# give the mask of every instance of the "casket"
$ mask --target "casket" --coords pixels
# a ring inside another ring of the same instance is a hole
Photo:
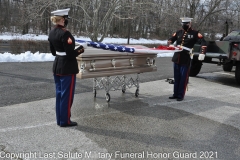
[[[157,68],[155,64],[155,58],[157,58],[157,54],[155,53],[141,53],[119,52],[115,51],[93,48],[95,47],[88,47],[88,48],[84,50],[86,51],[77,57],[79,72],[76,77],[82,79],[90,78],[105,77],[117,75],[122,75],[138,73],[157,71]]]

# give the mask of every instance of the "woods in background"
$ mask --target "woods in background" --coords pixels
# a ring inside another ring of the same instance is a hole
[[[228,26],[229,31],[233,29],[240,29],[240,0],[50,0],[0,0],[0,32],[6,32],[26,34],[30,33],[37,34],[48,34],[52,26],[50,22],[51,11],[58,9],[71,8],[69,14],[71,18],[69,23],[71,23],[69,30],[76,36],[85,36],[90,37],[92,41],[102,41],[106,36],[124,38],[150,38],[165,39],[169,37],[175,30],[179,29],[180,17],[193,17],[193,28],[206,34],[206,39],[215,40],[215,35],[218,33],[226,33],[226,23]]]

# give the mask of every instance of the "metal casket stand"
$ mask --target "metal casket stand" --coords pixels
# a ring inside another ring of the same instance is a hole
[[[113,77],[113,76],[104,77],[98,78],[94,78],[93,81],[94,81],[93,86],[93,93],[95,98],[97,93],[97,88],[101,89],[105,89],[106,93],[105,95],[106,97],[106,101],[109,102],[110,100],[110,95],[109,91],[111,90],[115,91],[116,90],[122,90],[122,93],[125,93],[126,89],[127,88],[131,88],[134,86],[137,88],[135,92],[135,96],[138,97],[139,93],[139,73],[137,73],[137,78],[135,79],[132,77],[127,77],[126,75],[118,76]]]
[[[155,59],[158,55],[154,53],[138,53],[116,52],[107,50],[103,50],[90,47],[85,50],[85,52],[77,57],[78,65],[80,71],[77,75],[77,78],[84,79],[89,78],[93,78],[93,93],[96,98],[97,89],[104,89],[106,92],[105,97],[106,95],[106,101],[109,102],[111,98],[110,95],[110,90],[121,90],[124,94],[127,88],[136,87],[135,96],[138,97],[139,93],[139,75],[140,73],[156,71],[157,69],[155,63]],[[131,76],[136,74],[136,78]]]

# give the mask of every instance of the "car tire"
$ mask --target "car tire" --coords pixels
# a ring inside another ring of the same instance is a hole
[[[233,64],[231,63],[227,63],[222,66],[222,67],[224,71],[226,71],[231,72],[233,67]]]
[[[236,65],[235,76],[236,81],[240,86],[240,63],[237,63]]]

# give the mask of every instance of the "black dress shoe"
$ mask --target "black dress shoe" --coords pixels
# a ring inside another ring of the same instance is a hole
[[[182,101],[184,99],[182,98],[177,98],[177,101]]]
[[[59,127],[66,127],[77,126],[77,122],[70,122],[70,124],[59,125],[61,126]]]
[[[170,99],[177,99],[177,97],[172,96],[170,97],[168,98]]]

